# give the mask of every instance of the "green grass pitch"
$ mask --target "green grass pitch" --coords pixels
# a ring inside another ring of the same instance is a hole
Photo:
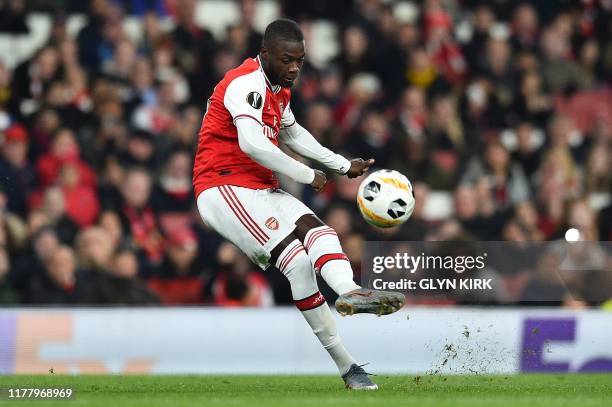
[[[22,401],[14,403],[0,400],[0,405],[33,406],[110,406],[114,407],[133,406],[137,407],[176,406],[264,406],[268,407],[307,406],[361,406],[525,406],[581,406],[612,406],[612,375],[601,374],[490,376],[481,375],[461,376],[374,376],[375,381],[380,385],[380,390],[373,392],[351,392],[343,388],[341,380],[334,376],[146,376],[124,375],[94,376],[65,376],[52,374],[44,376],[0,376],[0,387],[18,386],[23,387],[65,386],[74,388],[76,393],[75,401]]]

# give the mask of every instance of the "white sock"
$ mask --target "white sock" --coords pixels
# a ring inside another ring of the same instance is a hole
[[[308,255],[315,269],[323,278],[326,282],[337,294],[341,295],[361,287],[353,281],[353,272],[348,257],[344,254],[337,235],[333,229],[327,226],[322,226],[309,230],[304,239],[304,245],[308,253]]]
[[[314,308],[302,311],[302,313],[323,346],[328,352],[336,364],[341,375],[344,375],[349,369],[352,364],[356,363],[352,356],[348,352],[345,348],[337,331],[337,327],[329,306],[324,299],[322,303]],[[324,297],[317,291],[316,296]]]
[[[356,362],[344,347],[337,331],[337,327],[332,313],[323,296],[319,291],[316,281],[316,276],[310,261],[302,244],[296,239],[283,251],[276,262],[276,266],[288,279],[290,283],[294,302],[323,346],[328,352],[336,364],[341,375],[347,372],[352,364]]]

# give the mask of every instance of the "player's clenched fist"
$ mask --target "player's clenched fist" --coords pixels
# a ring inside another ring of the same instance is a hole
[[[319,192],[323,190],[327,182],[327,179],[325,173],[319,170],[314,170],[315,175],[314,179],[311,185],[315,191]]]
[[[374,164],[375,160],[373,159],[364,160],[361,158],[355,158],[350,161],[351,165],[349,169],[346,174],[350,178],[354,178],[358,177],[362,175]]]

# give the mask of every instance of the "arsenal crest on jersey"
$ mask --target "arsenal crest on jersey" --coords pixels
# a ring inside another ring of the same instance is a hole
[[[271,230],[277,230],[279,227],[279,223],[277,219],[273,217],[271,217],[267,219],[265,223],[266,227]]]
[[[263,103],[263,99],[261,95],[257,92],[250,92],[247,96],[246,100],[249,105],[255,109],[259,109],[262,107]]]

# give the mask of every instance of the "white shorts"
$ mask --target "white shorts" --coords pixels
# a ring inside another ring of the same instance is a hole
[[[239,248],[256,264],[265,270],[270,264],[271,251],[296,228],[295,223],[301,216],[314,213],[305,205],[290,194],[280,189],[253,189],[237,186],[226,185],[206,189],[197,197],[197,206],[201,217],[206,224]]]

